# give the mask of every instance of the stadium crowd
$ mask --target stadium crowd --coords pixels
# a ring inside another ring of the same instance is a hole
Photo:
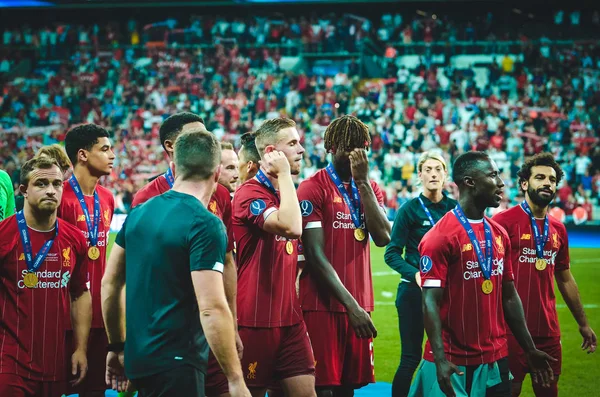
[[[117,211],[127,213],[134,192],[149,178],[164,171],[164,156],[158,143],[158,127],[167,116],[179,111],[190,111],[202,116],[215,136],[238,147],[240,134],[256,129],[264,119],[286,115],[296,121],[306,150],[306,166],[298,183],[327,163],[322,134],[332,118],[351,112],[369,125],[373,140],[371,178],[385,185],[386,203],[392,220],[396,209],[415,194],[416,162],[422,151],[438,149],[449,161],[468,149],[487,150],[499,164],[513,200],[518,196],[515,173],[525,157],[544,151],[552,151],[565,169],[567,176],[558,201],[568,217],[576,206],[585,206],[589,220],[600,197],[600,148],[597,144],[600,130],[600,47],[583,42],[564,48],[547,41],[541,47],[524,40],[519,54],[498,54],[480,79],[475,67],[457,68],[446,59],[443,64],[433,62],[433,54],[425,55],[414,69],[403,66],[401,59],[381,58],[387,79],[359,79],[359,61],[353,60],[335,75],[326,76],[284,71],[280,69],[283,48],[260,46],[301,37],[304,42],[313,40],[302,35],[307,32],[326,32],[333,19],[313,17],[309,19],[285,19],[282,23],[217,19],[211,20],[194,19],[199,37],[226,39],[213,47],[183,49],[171,46],[121,47],[123,43],[149,43],[158,29],[188,38],[187,27],[180,32],[174,20],[142,26],[132,20],[124,27],[113,24],[103,28],[57,27],[56,34],[48,29],[4,30],[4,44],[30,44],[39,46],[39,57],[28,75],[15,77],[20,52],[6,52],[0,70],[5,82],[0,104],[2,127],[2,165],[17,182],[20,165],[42,145],[62,141],[68,125],[91,121],[112,131],[117,158],[113,174],[106,183],[116,195]],[[352,15],[336,20],[354,27],[356,44],[361,40],[360,30],[379,37],[383,43],[397,38],[402,28],[412,28],[415,40],[446,39],[454,24],[423,16],[411,20],[387,14],[375,26]],[[495,21],[492,15],[477,19],[476,35],[493,41]],[[576,14],[555,15],[554,24],[579,24]],[[93,43],[100,45],[112,43],[114,48],[98,51],[91,47],[77,47]],[[426,31],[430,22],[441,28],[430,39]],[[596,12],[581,24],[598,24]],[[53,50],[60,63],[43,60]],[[343,43],[345,39],[335,36],[332,42]],[[469,35],[468,27],[455,35]],[[227,41],[241,31],[239,40]],[[244,47],[250,41],[259,46]]]

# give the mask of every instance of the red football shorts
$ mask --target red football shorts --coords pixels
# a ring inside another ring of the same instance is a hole
[[[67,382],[63,381],[59,382],[49,382],[37,381],[23,378],[17,375],[11,374],[0,374],[0,396],[21,397],[52,397],[61,396],[66,393]]]
[[[106,361],[108,340],[104,329],[96,328],[92,328],[89,334],[87,355],[88,365],[88,371],[86,377],[81,384],[74,388],[69,386],[68,394],[80,394],[85,392],[104,391],[108,388],[105,381]],[[67,364],[67,379],[72,379],[71,368],[71,357],[75,349],[75,343],[73,331],[69,330],[66,334]]]
[[[350,324],[346,313],[312,311],[303,313],[315,355],[316,386],[320,387],[331,386],[351,386],[358,388],[375,381],[374,373],[373,340],[365,338],[358,338]]]
[[[526,374],[530,372],[528,366],[525,353],[524,352],[518,343],[515,337],[511,334],[508,339],[509,341],[509,365],[510,371],[514,377],[514,382],[523,382]],[[533,337],[534,343],[537,349],[546,353],[557,360],[556,362],[549,361],[549,363],[555,375],[561,375],[562,359],[562,349],[560,337]]]
[[[208,397],[216,397],[228,393],[228,381],[221,368],[212,351],[209,351],[209,357],[208,362],[207,373],[205,379],[205,395]]]
[[[309,337],[304,322],[287,327],[265,328],[239,327],[239,334],[244,346],[244,352],[242,362],[242,368],[246,384],[250,388],[266,388],[280,380],[303,375],[314,375],[314,357]]]

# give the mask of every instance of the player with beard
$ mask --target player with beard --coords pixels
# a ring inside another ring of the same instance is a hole
[[[240,137],[241,147],[238,153],[239,159],[239,176],[240,184],[244,183],[255,176],[259,169],[260,155],[257,150],[254,133],[245,133]]]
[[[552,378],[552,372],[548,362],[552,357],[536,349],[527,328],[520,299],[514,285],[510,252],[510,241],[505,230],[498,224],[484,215],[486,208],[500,205],[504,185],[496,164],[484,152],[469,152],[458,157],[453,165],[453,179],[460,191],[459,202],[455,209],[443,216],[423,238],[419,246],[421,257],[419,261],[423,301],[424,323],[428,337],[424,357],[409,395],[433,397],[442,396],[498,396],[509,397],[511,392],[508,355],[507,324],[526,353],[526,357],[535,380],[547,386]]]
[[[0,396],[31,397],[53,397],[63,395],[67,388],[66,380],[69,375],[75,377],[71,384],[78,385],[84,380],[88,367],[87,359],[88,339],[92,317],[92,307],[90,294],[86,286],[89,259],[86,241],[80,230],[62,219],[57,219],[57,210],[63,194],[63,175],[55,160],[47,158],[33,158],[23,165],[20,178],[21,182],[19,189],[25,199],[23,210],[0,223],[0,308]],[[67,353],[65,346],[65,331],[72,318],[75,350]],[[70,306],[70,313],[65,314],[65,308]]]
[[[233,200],[233,224],[237,247],[238,279],[238,314],[239,332],[245,347],[242,363],[245,380],[254,397],[264,396],[267,388],[279,382],[286,396],[295,397],[314,397],[314,357],[296,292],[295,283],[298,255],[297,240],[302,234],[302,218],[292,175],[299,174],[304,150],[294,121],[287,119],[271,119],[264,122],[255,133],[257,149],[261,155],[260,169],[255,178],[249,180],[237,190]]]
[[[219,179],[219,183],[226,188],[232,194],[234,193],[239,177],[239,162],[237,153],[235,152],[232,144],[227,142],[222,142],[221,147],[222,151],[221,156],[221,173]]]
[[[92,328],[90,332],[88,348],[88,357],[89,373],[84,382],[68,394],[79,394],[84,397],[104,396],[106,385],[104,380],[105,366],[105,350],[108,343],[102,318],[100,293],[101,281],[106,265],[107,248],[111,221],[114,211],[114,198],[110,191],[99,184],[100,178],[111,173],[115,156],[112,150],[108,132],[102,127],[92,124],[84,124],[73,128],[66,134],[65,145],[67,155],[73,165],[73,174],[64,183],[62,201],[58,209],[58,217],[79,228],[88,241],[88,255],[90,262],[88,273],[89,288],[92,298]],[[67,349],[73,349],[73,332],[67,332]],[[57,151],[56,157],[60,157]]]
[[[369,180],[367,150],[371,141],[368,127],[355,117],[346,115],[334,120],[325,131],[325,149],[332,154],[332,161],[327,167],[301,183],[298,192],[303,218],[304,231],[302,237],[306,261],[300,281],[300,297],[303,313],[316,359],[316,386],[319,397],[339,396],[354,396],[354,390],[374,381],[373,354],[373,339],[378,334],[369,314],[374,310],[373,288],[371,275],[370,238],[380,247],[389,243],[391,227],[386,216],[381,189],[375,182]]]
[[[558,359],[552,365],[554,380],[549,388],[544,388],[534,383],[533,388],[537,397],[558,397],[558,379],[561,372],[562,350],[554,287],[555,278],[559,290],[578,325],[583,339],[582,348],[590,353],[596,351],[597,341],[596,336],[589,324],[581,302],[577,285],[570,270],[570,263],[567,230],[562,223],[548,214],[549,205],[556,195],[556,188],[565,174],[550,153],[541,153],[531,158],[523,164],[518,174],[520,188],[525,194],[525,199],[521,204],[496,215],[493,219],[506,229],[511,240],[511,252],[516,288],[522,300],[528,327],[537,348]],[[509,350],[510,370],[514,377],[512,396],[519,396],[524,378],[530,370],[524,353],[513,336],[509,336]]]
[[[236,300],[237,282],[237,270],[233,254],[234,241],[231,220],[232,209],[231,204],[231,199],[228,189],[218,183],[208,205],[209,211],[221,219],[226,227],[228,238],[228,242],[223,274],[226,295],[235,323],[237,318]],[[198,115],[188,112],[181,112],[170,116],[162,124],[159,131],[161,143],[169,159],[173,158],[175,140],[183,132],[198,129],[206,131],[203,119]],[[135,194],[132,204],[132,208],[144,203],[151,198],[169,191],[173,185],[175,176],[169,167],[166,173],[152,180]],[[206,396],[227,396],[228,389],[227,380],[212,352],[209,356],[209,362],[206,379]],[[236,340],[238,351],[241,357],[243,348],[239,335],[236,331]],[[233,326],[237,331],[237,323]]]

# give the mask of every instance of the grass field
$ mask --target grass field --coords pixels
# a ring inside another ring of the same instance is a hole
[[[375,341],[375,368],[377,381],[391,382],[399,362],[400,350],[397,315],[394,303],[399,276],[392,273],[383,260],[384,249],[373,246],[372,252],[376,308],[373,317],[379,334]],[[600,352],[589,356],[580,350],[581,340],[577,325],[557,290],[558,300],[558,310],[562,333],[563,357],[563,373],[559,384],[560,396],[600,396]],[[600,332],[600,289],[595,285],[600,277],[600,249],[571,249],[572,271],[577,281],[590,323],[597,333]],[[521,395],[525,397],[534,396],[527,378]],[[111,246],[115,236],[114,232],[111,236]]]

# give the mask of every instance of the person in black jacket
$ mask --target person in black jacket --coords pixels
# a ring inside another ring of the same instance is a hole
[[[396,304],[399,320],[399,327],[401,343],[401,360],[393,381],[392,392],[392,397],[403,397],[408,395],[413,375],[422,357],[422,346],[424,334],[421,287],[419,273],[419,257],[418,246],[424,236],[440,218],[456,206],[457,202],[444,194],[443,189],[447,174],[447,167],[445,161],[440,155],[426,151],[420,157],[417,169],[419,178],[423,186],[423,193],[408,202],[400,208],[396,216],[392,231],[391,240],[386,249],[385,256],[386,263],[394,270],[401,274],[401,281],[398,287]]]

